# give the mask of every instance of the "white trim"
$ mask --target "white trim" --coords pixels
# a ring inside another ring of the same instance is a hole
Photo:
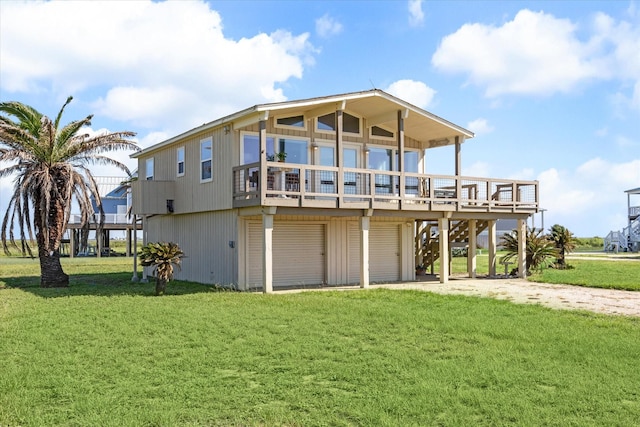
[[[344,127],[344,116],[343,119],[343,135],[350,136],[363,137],[363,118],[359,115],[354,114],[348,111],[343,111],[343,116],[345,113],[358,119],[359,123],[359,132],[357,133],[346,131]],[[330,130],[320,129],[318,126],[318,119],[324,115],[335,114],[335,112],[331,113],[332,112],[319,116],[314,117],[314,132],[329,135],[333,135],[337,134],[335,130]]]
[[[273,124],[274,128],[303,131],[307,131],[307,116],[303,113],[298,114],[292,114],[273,116]],[[281,124],[278,123],[278,120],[281,119],[293,117],[297,117],[302,116],[302,126],[296,126]]]
[[[391,130],[386,127],[388,126],[375,125],[373,125],[368,127],[369,133],[369,138],[372,139],[386,141],[396,141],[396,136],[397,130]],[[392,133],[391,137],[382,136],[378,135],[373,135],[372,131],[374,126],[375,127],[376,127]]]
[[[209,182],[213,181],[213,140],[211,136],[206,138],[202,139],[201,138],[199,148],[200,154],[199,152],[200,160],[199,165],[200,165],[199,169],[200,181],[202,183]],[[208,178],[203,178],[203,163],[207,161],[207,160],[211,162],[211,176]],[[211,151],[209,159],[203,158],[202,155],[203,144],[208,142],[211,146]]]
[[[154,180],[155,172],[154,157],[150,157],[150,158],[145,159],[145,179],[148,180]],[[151,169],[151,174],[149,174],[149,169]],[[151,167],[148,166],[151,165]]]
[[[186,154],[185,147],[184,145],[176,148],[176,176],[178,177],[182,177],[185,175],[186,169]],[[182,161],[180,161],[180,152],[182,152]],[[182,163],[182,172],[180,172],[180,163]]]

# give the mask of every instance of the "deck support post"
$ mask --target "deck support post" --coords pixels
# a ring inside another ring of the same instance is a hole
[[[129,257],[131,256],[132,246],[131,247],[132,239],[132,230],[131,228],[127,228],[125,232],[126,236],[126,243],[125,254],[128,258]]]
[[[440,264],[440,283],[447,283],[449,278],[449,260],[450,256],[449,249],[449,218],[438,218],[439,240]]]
[[[476,256],[477,238],[477,220],[471,219],[469,222],[469,233],[467,255],[467,265],[468,273],[470,278],[476,278],[477,270],[477,260]]]
[[[363,216],[360,217],[360,257],[361,261],[360,270],[360,288],[369,288],[369,238],[370,222],[370,218],[372,214],[372,210],[366,210]]]
[[[517,228],[518,226],[518,277],[523,278],[527,277],[526,269],[527,271],[526,258],[526,242],[527,232],[526,219],[518,219]]]
[[[133,231],[132,229],[133,234],[133,273],[131,281],[134,282],[138,282],[139,280],[137,266],[137,224],[138,218],[137,220],[137,215],[133,214]]]
[[[143,246],[150,242],[148,242],[148,237],[147,216],[143,214],[141,222],[142,226],[142,244]],[[142,276],[140,280],[141,283],[148,283],[148,277],[147,272],[148,268],[143,267],[142,270]],[[136,262],[136,260],[134,257],[134,262]]]
[[[405,194],[405,178],[404,174],[406,166],[404,163],[405,147],[404,121],[405,115],[408,115],[408,110],[398,110],[397,115],[397,154],[398,152],[397,161],[397,169],[399,173],[398,191],[399,199],[399,206],[401,210],[404,204]],[[392,188],[395,188],[395,178],[392,177]]]
[[[74,258],[76,253],[76,230],[74,229],[69,229],[70,242],[69,247],[69,256],[70,258]]]
[[[264,208],[262,216],[263,234],[263,269],[262,273],[263,279],[263,293],[273,293],[273,233],[275,209]]]
[[[266,120],[259,120],[259,133],[258,137],[259,141],[260,159],[260,166],[259,170],[260,176],[259,195],[261,202],[261,204],[265,204],[266,200],[266,196],[268,177],[268,170],[266,166],[267,156],[267,136],[266,132],[267,124]]]
[[[336,151],[336,159],[338,170],[338,192],[337,207],[340,208],[344,206],[344,157],[343,148],[344,150],[343,141],[343,110],[344,106],[343,106],[335,112],[335,125],[336,133],[335,137]]]
[[[488,268],[490,277],[494,277],[496,274],[496,265],[497,243],[497,231],[496,220],[489,220],[488,223]]]

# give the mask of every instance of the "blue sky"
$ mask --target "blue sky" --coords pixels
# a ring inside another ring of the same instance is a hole
[[[541,207],[545,209],[545,228],[559,222],[579,236],[602,236],[626,226],[627,189],[640,187],[640,3],[633,1],[546,1],[542,2],[494,1],[279,1],[193,1],[153,2],[141,1],[0,2],[0,100],[24,102],[53,117],[69,94],[75,96],[64,117],[67,122],[94,113],[91,132],[129,130],[137,132],[137,140],[143,148],[216,118],[257,104],[380,88],[477,133],[475,138],[465,142],[462,149],[462,174],[472,176],[540,180]],[[428,173],[453,173],[453,152],[439,148],[426,164]],[[0,181],[0,209],[4,212],[11,187],[11,179]],[[126,152],[115,156],[135,168]],[[96,176],[113,173],[96,167]],[[541,219],[538,213],[534,220],[539,228]]]

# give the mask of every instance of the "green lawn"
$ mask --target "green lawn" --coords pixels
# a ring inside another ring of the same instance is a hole
[[[424,292],[383,290],[314,292],[269,295],[217,291],[209,287],[190,283],[170,284],[167,297],[153,297],[153,284],[131,284],[130,259],[117,258],[64,260],[65,270],[73,274],[70,289],[38,289],[37,261],[0,258],[0,425],[142,426],[263,425],[309,426],[318,425],[575,425],[636,425],[640,417],[640,372],[637,368],[637,356],[640,352],[640,319],[549,309],[494,300],[437,295]]]
[[[602,260],[590,260],[586,256],[585,259],[570,259],[566,262],[574,268],[566,270],[546,269],[531,276],[529,280],[540,282],[566,284],[613,289],[618,289],[640,291],[640,260],[626,261]]]

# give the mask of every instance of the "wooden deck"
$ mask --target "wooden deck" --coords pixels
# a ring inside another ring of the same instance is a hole
[[[330,208],[438,211],[495,212],[533,213],[537,211],[539,201],[537,181],[525,181],[501,179],[418,174],[362,169],[329,167],[271,162],[267,162],[267,170],[261,171],[259,162],[233,168],[233,207],[260,206],[276,206]]]

